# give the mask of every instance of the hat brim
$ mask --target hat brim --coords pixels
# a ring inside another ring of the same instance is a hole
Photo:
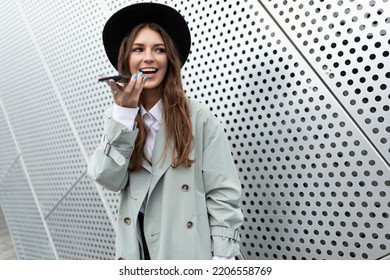
[[[185,63],[189,54],[191,45],[191,38],[188,26],[185,20],[179,12],[172,8],[166,5],[154,3],[138,3],[126,7],[113,14],[106,23],[103,30],[103,42],[106,53],[111,64],[117,69],[119,49],[123,39],[133,28],[141,23],[147,23],[152,22],[161,26],[170,36],[176,45],[182,65]]]

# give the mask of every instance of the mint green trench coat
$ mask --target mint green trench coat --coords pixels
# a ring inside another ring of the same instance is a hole
[[[88,175],[100,185],[109,190],[121,193],[117,220],[116,259],[143,259],[143,254],[138,215],[143,202],[147,197],[144,221],[145,236],[151,259],[211,259],[213,255],[229,257],[239,255],[239,231],[243,218],[240,206],[241,186],[224,131],[221,125],[207,107],[195,101],[190,101],[190,115],[194,139],[194,147],[189,157],[195,161],[189,169],[184,167],[172,168],[172,153],[170,149],[164,161],[165,133],[165,124],[161,123],[157,136],[150,165],[146,160],[140,172],[129,172],[128,167],[138,130],[128,131],[126,127],[111,118],[112,108],[105,112],[105,125],[103,139],[91,157],[88,167]]]

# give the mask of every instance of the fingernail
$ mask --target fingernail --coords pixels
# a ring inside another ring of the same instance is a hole
[[[112,84],[116,82],[112,79],[109,79],[108,82],[110,84]]]
[[[143,72],[139,72],[139,76],[142,77],[143,76]]]
[[[137,74],[134,74],[133,77],[135,80],[137,78]]]
[[[149,80],[148,79],[148,76],[146,76],[142,79],[145,81]]]

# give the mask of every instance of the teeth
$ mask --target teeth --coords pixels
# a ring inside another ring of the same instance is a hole
[[[146,72],[157,72],[157,69],[155,68],[144,68],[140,70],[145,73]]]

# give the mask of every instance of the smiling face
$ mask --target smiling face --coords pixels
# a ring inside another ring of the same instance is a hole
[[[148,78],[144,86],[144,92],[151,91],[158,92],[167,71],[168,65],[168,58],[166,52],[166,48],[162,36],[157,32],[147,27],[144,27],[138,31],[130,50],[129,65],[131,74],[137,74],[142,71]]]

